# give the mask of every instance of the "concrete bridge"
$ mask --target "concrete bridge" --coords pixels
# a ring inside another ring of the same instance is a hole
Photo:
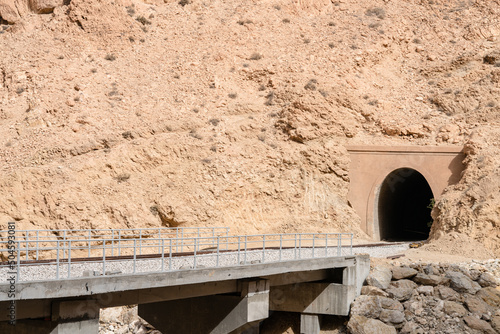
[[[226,236],[191,238],[182,245],[193,252],[174,259],[172,249],[178,246],[178,239],[169,239],[170,245],[165,248],[165,239],[143,239],[141,248],[135,249],[133,258],[110,258],[109,251],[127,253],[126,246],[111,248],[116,239],[99,239],[102,255],[98,264],[102,270],[78,272],[78,266],[92,267],[92,260],[82,263],[71,257],[72,251],[88,250],[82,239],[57,239],[57,263],[45,263],[44,267],[30,260],[20,261],[21,257],[27,253],[34,254],[27,241],[24,247],[17,241],[17,274],[25,278],[12,284],[5,280],[0,287],[0,333],[58,334],[98,333],[100,308],[137,304],[139,315],[163,333],[258,333],[259,323],[268,317],[270,311],[300,312],[301,316],[301,333],[319,333],[321,315],[348,315],[351,303],[358,294],[369,271],[369,256],[339,255],[347,249],[342,243],[345,234],[294,235]],[[158,249],[159,244],[162,248],[161,258],[137,258],[136,252],[144,254],[147,249]],[[124,273],[109,271],[116,263],[133,265],[133,272]],[[32,280],[53,270],[57,265],[57,278]],[[138,272],[141,266],[148,263],[157,266],[147,272]],[[15,309],[15,325],[9,324],[10,316],[8,309]],[[261,243],[259,249],[250,246],[250,240]],[[216,247],[203,251],[203,245],[213,245],[216,240]],[[53,250],[53,247],[44,247],[36,245],[36,249]],[[139,242],[132,240],[136,248]],[[14,289],[15,297],[10,294]],[[93,245],[89,249],[96,251]],[[190,264],[179,267],[182,263]]]
[[[376,240],[421,240],[427,238],[430,228],[429,223],[433,220],[430,216],[431,199],[438,200],[446,187],[455,184],[460,180],[464,167],[462,163],[465,157],[462,147],[402,146],[351,146],[347,148],[351,157],[349,201],[361,218],[361,228]]]

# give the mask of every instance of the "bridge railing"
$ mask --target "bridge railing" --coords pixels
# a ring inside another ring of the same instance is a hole
[[[183,247],[181,241],[186,238],[212,236],[210,237],[223,236],[228,236],[230,227],[171,227],[169,228],[150,228],[128,229],[82,229],[72,230],[68,229],[52,230],[0,230],[0,262],[3,261],[1,255],[7,250],[2,246],[8,244],[9,238],[21,243],[23,249],[28,250],[23,253],[23,259],[29,260],[30,259],[36,260],[45,259],[46,254],[45,250],[53,248],[53,241],[80,241],[85,240],[89,247],[88,257],[92,256],[91,248],[90,246],[94,240],[98,243],[104,240],[109,241],[113,244],[122,240],[131,239],[136,239],[140,240],[154,238],[160,239],[165,238],[176,239],[182,252]]]
[[[174,238],[107,238],[95,239],[91,238],[41,239],[35,242],[15,241],[11,253],[3,240],[0,246],[0,252],[7,254],[7,261],[0,263],[0,279],[15,271],[17,281],[55,280],[76,278],[89,275],[93,276],[125,274],[150,273],[192,269],[224,267],[316,258],[352,255],[352,234],[344,233],[297,233],[295,234],[271,234],[230,236],[226,235]],[[46,260],[29,260],[29,258],[41,258]]]

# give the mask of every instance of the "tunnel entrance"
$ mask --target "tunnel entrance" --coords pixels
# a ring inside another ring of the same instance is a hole
[[[427,181],[422,174],[415,170],[410,168],[401,168],[393,171],[386,177],[381,186],[378,198],[378,226],[381,240],[394,241],[407,241],[426,240],[429,235],[431,218],[429,204],[434,197],[431,189]]]

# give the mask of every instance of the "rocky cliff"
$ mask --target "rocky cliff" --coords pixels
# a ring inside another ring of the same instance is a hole
[[[464,177],[459,184],[449,189],[435,208],[431,239],[438,239],[453,230],[468,236],[500,255],[498,152],[499,148],[500,4],[498,0],[457,1],[431,0],[379,1],[375,0],[307,1],[266,0],[249,2],[209,0],[156,1],[122,0],[90,0],[54,1],[0,0],[0,211],[3,221],[16,220],[21,228],[115,228],[190,225],[229,225],[235,232],[354,231],[360,238],[359,218],[347,203],[349,161],[346,144],[373,144],[466,145],[468,155]]]

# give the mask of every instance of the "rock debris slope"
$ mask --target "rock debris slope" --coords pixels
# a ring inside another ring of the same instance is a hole
[[[88,0],[54,1],[0,0],[0,212],[4,220],[15,219],[22,228],[114,228],[192,225],[226,225],[238,232],[353,231],[360,237],[359,218],[347,203],[349,160],[346,144],[373,144],[466,145],[468,155],[466,172],[460,184],[449,189],[434,211],[433,240],[453,230],[477,240],[498,256],[500,249],[499,134],[500,88],[500,2],[496,0],[459,1],[429,0],[378,1],[372,0],[242,1],[190,0],[174,1]]]

